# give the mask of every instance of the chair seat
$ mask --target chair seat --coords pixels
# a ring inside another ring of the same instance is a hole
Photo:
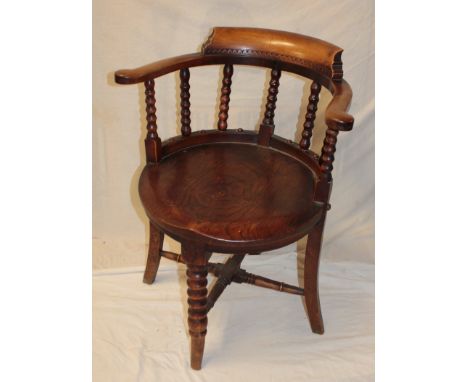
[[[324,205],[313,200],[315,182],[313,173],[308,167],[296,159],[275,149],[254,144],[234,143],[213,143],[190,147],[163,158],[158,164],[148,164],[141,174],[139,186],[140,198],[148,216],[152,221],[178,240],[200,240],[212,250],[223,252],[243,251],[248,253],[273,249],[292,243],[309,232],[319,219]]]

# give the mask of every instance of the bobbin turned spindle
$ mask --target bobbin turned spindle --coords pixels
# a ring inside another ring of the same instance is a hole
[[[155,90],[155,83],[153,79],[145,81],[145,94],[147,129],[147,135],[145,140],[146,158],[147,162],[157,162],[161,157],[161,141],[158,135],[157,130],[157,126]]]
[[[308,101],[308,103],[302,135],[302,138],[299,144],[302,150],[306,150],[310,147],[310,143],[312,135],[312,131],[314,126],[314,121],[316,117],[316,114],[319,100],[319,96],[321,88],[320,84],[314,81],[311,85],[310,94]]]
[[[275,128],[274,121],[275,112],[278,92],[279,92],[279,80],[281,76],[281,70],[274,68],[271,71],[271,78],[270,80],[264,117],[261,126],[260,124],[258,144],[265,146],[269,144],[270,139],[273,134]]]
[[[319,161],[320,167],[322,172],[328,180],[331,180],[331,174],[333,169],[334,155],[336,151],[337,136],[339,131],[336,126],[332,125],[327,127],[326,134],[323,144],[321,154]]]
[[[227,125],[229,106],[231,89],[233,70],[233,65],[229,64],[225,64],[223,70],[223,78],[222,83],[220,105],[218,119],[218,130],[224,131],[227,129],[228,123]]]
[[[190,72],[188,68],[184,68],[180,70],[180,81],[181,79],[180,87],[181,109],[181,132],[183,136],[189,136],[191,133],[191,125],[190,127],[191,122],[190,115],[191,115],[190,108],[190,86],[189,82],[190,76]]]

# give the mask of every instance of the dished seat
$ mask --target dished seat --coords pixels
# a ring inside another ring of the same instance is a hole
[[[188,240],[196,237],[204,239],[210,248],[217,251],[230,253],[236,250],[247,252],[286,245],[295,241],[309,232],[321,216],[324,204],[313,200],[315,182],[312,170],[295,158],[272,148],[254,144],[234,143],[212,143],[190,147],[163,158],[158,164],[148,164],[141,174],[139,188],[141,200],[150,219],[177,239]]]

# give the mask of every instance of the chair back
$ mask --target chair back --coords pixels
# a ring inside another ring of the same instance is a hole
[[[145,83],[147,132],[145,142],[147,162],[159,162],[162,153],[161,142],[157,132],[156,103],[154,78],[179,70],[180,79],[181,133],[184,138],[192,135],[190,114],[190,68],[207,65],[223,65],[223,74],[217,126],[219,131],[229,133],[228,124],[232,78],[235,65],[247,65],[265,67],[271,69],[264,115],[258,132],[257,143],[264,146],[269,146],[275,130],[274,118],[282,71],[294,73],[312,80],[301,137],[298,147],[306,152],[310,146],[321,89],[325,87],[333,94],[333,98],[327,108],[325,115],[327,130],[320,157],[312,152],[312,157],[317,156],[318,166],[326,178],[331,180],[338,130],[352,130],[354,119],[347,112],[352,96],[351,89],[343,78],[343,73],[341,57],[343,50],[335,45],[315,38],[288,32],[257,28],[215,27],[199,53],[194,53],[160,61],[137,69],[116,71],[115,78],[117,83],[130,84],[141,82]]]

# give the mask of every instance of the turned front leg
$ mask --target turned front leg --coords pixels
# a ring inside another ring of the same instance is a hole
[[[208,310],[207,303],[207,278],[208,270],[207,266],[209,257],[206,252],[197,248],[189,247],[183,245],[182,254],[187,265],[187,269],[186,273],[187,277],[188,311],[188,321],[189,331],[191,338],[191,367],[196,370],[200,370],[201,368],[204,349],[205,338],[207,331],[207,326],[208,322],[207,315]]]

